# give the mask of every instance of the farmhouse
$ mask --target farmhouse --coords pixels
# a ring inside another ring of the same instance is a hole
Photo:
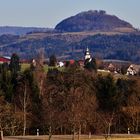
[[[12,58],[9,57],[1,56],[0,59],[0,64],[6,63],[10,63],[10,59]]]
[[[140,65],[131,64],[127,70],[127,75],[136,75],[140,73]]]

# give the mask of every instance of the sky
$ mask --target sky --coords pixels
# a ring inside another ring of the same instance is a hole
[[[79,12],[91,10],[105,10],[108,14],[115,15],[122,19],[127,21],[137,28],[140,28],[140,0],[0,0],[0,26],[15,26],[36,27],[45,27],[54,28],[57,23],[68,17],[78,14]]]

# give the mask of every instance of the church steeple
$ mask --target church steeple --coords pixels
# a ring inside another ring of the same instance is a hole
[[[86,49],[85,56],[85,60],[88,59],[92,58],[91,57],[90,52],[88,46]]]

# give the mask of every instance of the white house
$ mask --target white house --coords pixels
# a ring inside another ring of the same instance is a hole
[[[127,70],[126,76],[127,75],[137,75],[140,71],[140,65],[131,64]]]

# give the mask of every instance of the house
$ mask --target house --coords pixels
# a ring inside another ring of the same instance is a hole
[[[84,66],[84,60],[79,60],[78,62],[81,68],[85,67]]]
[[[108,70],[111,72],[115,72],[116,70],[115,66],[111,63],[110,63],[108,67]]]
[[[10,63],[11,58],[9,57],[1,56],[0,59],[0,64],[6,63]]]
[[[60,67],[64,67],[64,62],[60,61],[61,62],[58,62],[57,66]]]
[[[140,72],[140,65],[131,64],[127,70],[126,76],[127,75],[138,75]]]

